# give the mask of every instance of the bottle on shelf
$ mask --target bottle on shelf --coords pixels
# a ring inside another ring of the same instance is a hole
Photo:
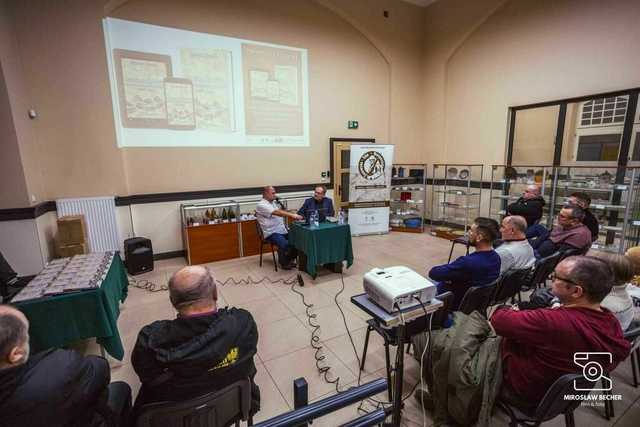
[[[230,208],[228,212],[229,220],[232,222],[236,222],[236,215],[234,211]]]

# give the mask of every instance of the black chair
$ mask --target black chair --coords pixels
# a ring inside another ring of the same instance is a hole
[[[556,252],[548,256],[537,260],[535,265],[533,274],[532,279],[530,283],[532,287],[537,288],[540,284],[540,288],[546,286],[546,281],[557,265],[560,261],[563,254],[560,252]]]
[[[590,247],[585,247],[587,248],[570,248],[563,251],[561,251],[561,256],[560,261],[561,261],[571,256],[585,255],[588,251]]]
[[[512,270],[508,271],[502,276],[500,278],[494,295],[490,304],[490,306],[504,303],[509,299],[511,299],[511,303],[515,303],[516,294],[520,303],[521,300],[520,291],[523,286],[529,283],[533,272],[533,268],[528,268],[526,269]]]
[[[256,223],[256,227],[259,243],[259,266],[262,267],[263,259],[263,248],[265,244],[271,245],[270,247],[273,259],[275,271],[278,271],[277,263],[275,253],[274,244],[271,242],[264,239],[264,234],[258,221],[256,220],[255,225]]]
[[[465,314],[470,315],[473,311],[477,311],[486,317],[487,317],[487,309],[492,300],[499,279],[489,284],[482,286],[471,286],[465,293],[460,304],[459,310]]]
[[[580,404],[583,401],[579,399],[574,400],[564,399],[564,395],[578,395],[585,396],[589,394],[595,383],[589,381],[581,374],[565,374],[555,381],[547,391],[543,398],[534,410],[530,410],[520,407],[516,407],[512,399],[505,395],[504,387],[496,402],[496,406],[504,411],[510,418],[509,427],[526,426],[538,426],[543,422],[548,421],[563,413],[565,420],[565,425],[569,427],[575,427],[575,423],[573,412]],[[584,391],[576,391],[574,381],[578,384],[580,389],[584,389]]]
[[[389,346],[398,346],[397,332],[397,328],[385,328],[373,319],[367,321],[367,328],[361,361],[360,370],[364,370],[369,340],[371,331],[375,331],[382,336],[384,341],[387,381],[391,385],[391,373],[393,369],[391,365]],[[443,304],[432,316],[431,325],[432,329],[441,329],[444,325],[453,305],[454,294],[449,291],[436,296]],[[410,338],[420,333],[425,332],[428,328],[428,320],[425,315],[407,323],[406,329],[406,336]],[[389,400],[392,400],[392,387],[388,388]],[[408,353],[410,345],[406,347]]]
[[[466,255],[469,255],[470,245],[470,243],[467,236],[462,236],[451,240],[452,243],[448,260],[448,263],[450,263],[455,245],[457,244],[461,244],[465,246],[466,248]]]
[[[182,402],[162,402],[147,404],[142,407],[135,423],[136,427],[221,427],[233,424],[238,427],[241,420],[247,421],[249,425],[253,425],[252,418],[250,414],[251,404],[251,380],[247,378],[233,383],[220,390]]]
[[[633,380],[633,387],[638,388],[638,367],[640,367],[640,322],[633,322],[628,329],[624,333],[624,337],[631,343],[631,349],[629,357],[631,359]],[[615,417],[615,413],[613,404],[613,400],[605,400],[605,418],[608,420]],[[612,394],[611,390],[606,390],[603,394]],[[610,378],[609,372],[608,371],[605,375]],[[603,387],[604,389],[604,382]]]
[[[633,381],[633,387],[637,388],[639,383],[638,379],[639,375],[638,371],[640,370],[640,322],[636,323],[632,323],[628,329],[624,332],[624,336],[631,344],[631,350],[630,355],[632,367]]]

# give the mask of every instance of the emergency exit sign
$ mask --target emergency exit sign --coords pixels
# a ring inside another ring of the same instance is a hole
[[[358,121],[348,121],[348,129],[358,129],[359,124]]]

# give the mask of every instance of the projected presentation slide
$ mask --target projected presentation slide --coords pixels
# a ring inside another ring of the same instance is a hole
[[[103,20],[118,147],[287,146],[309,146],[307,49],[296,48],[170,28],[111,18]]]

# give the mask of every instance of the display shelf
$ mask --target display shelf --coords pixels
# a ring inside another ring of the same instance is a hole
[[[483,172],[483,164],[434,164],[433,169],[431,187],[431,233],[438,236],[452,239],[465,234],[475,218],[480,216],[481,195]]]
[[[424,220],[426,212],[426,164],[394,164],[392,167],[392,173],[390,197],[390,211],[389,222],[391,231],[401,231],[419,233],[424,232]]]
[[[592,200],[590,209],[600,224],[600,230],[598,238],[591,247],[595,250],[603,250],[611,252],[623,253],[630,245],[628,235],[637,234],[636,226],[633,220],[638,216],[636,199],[638,195],[635,190],[640,176],[637,168],[597,167],[583,166],[565,166],[558,168],[558,182],[556,192],[555,214],[565,203],[572,192],[582,192],[588,194]]]

